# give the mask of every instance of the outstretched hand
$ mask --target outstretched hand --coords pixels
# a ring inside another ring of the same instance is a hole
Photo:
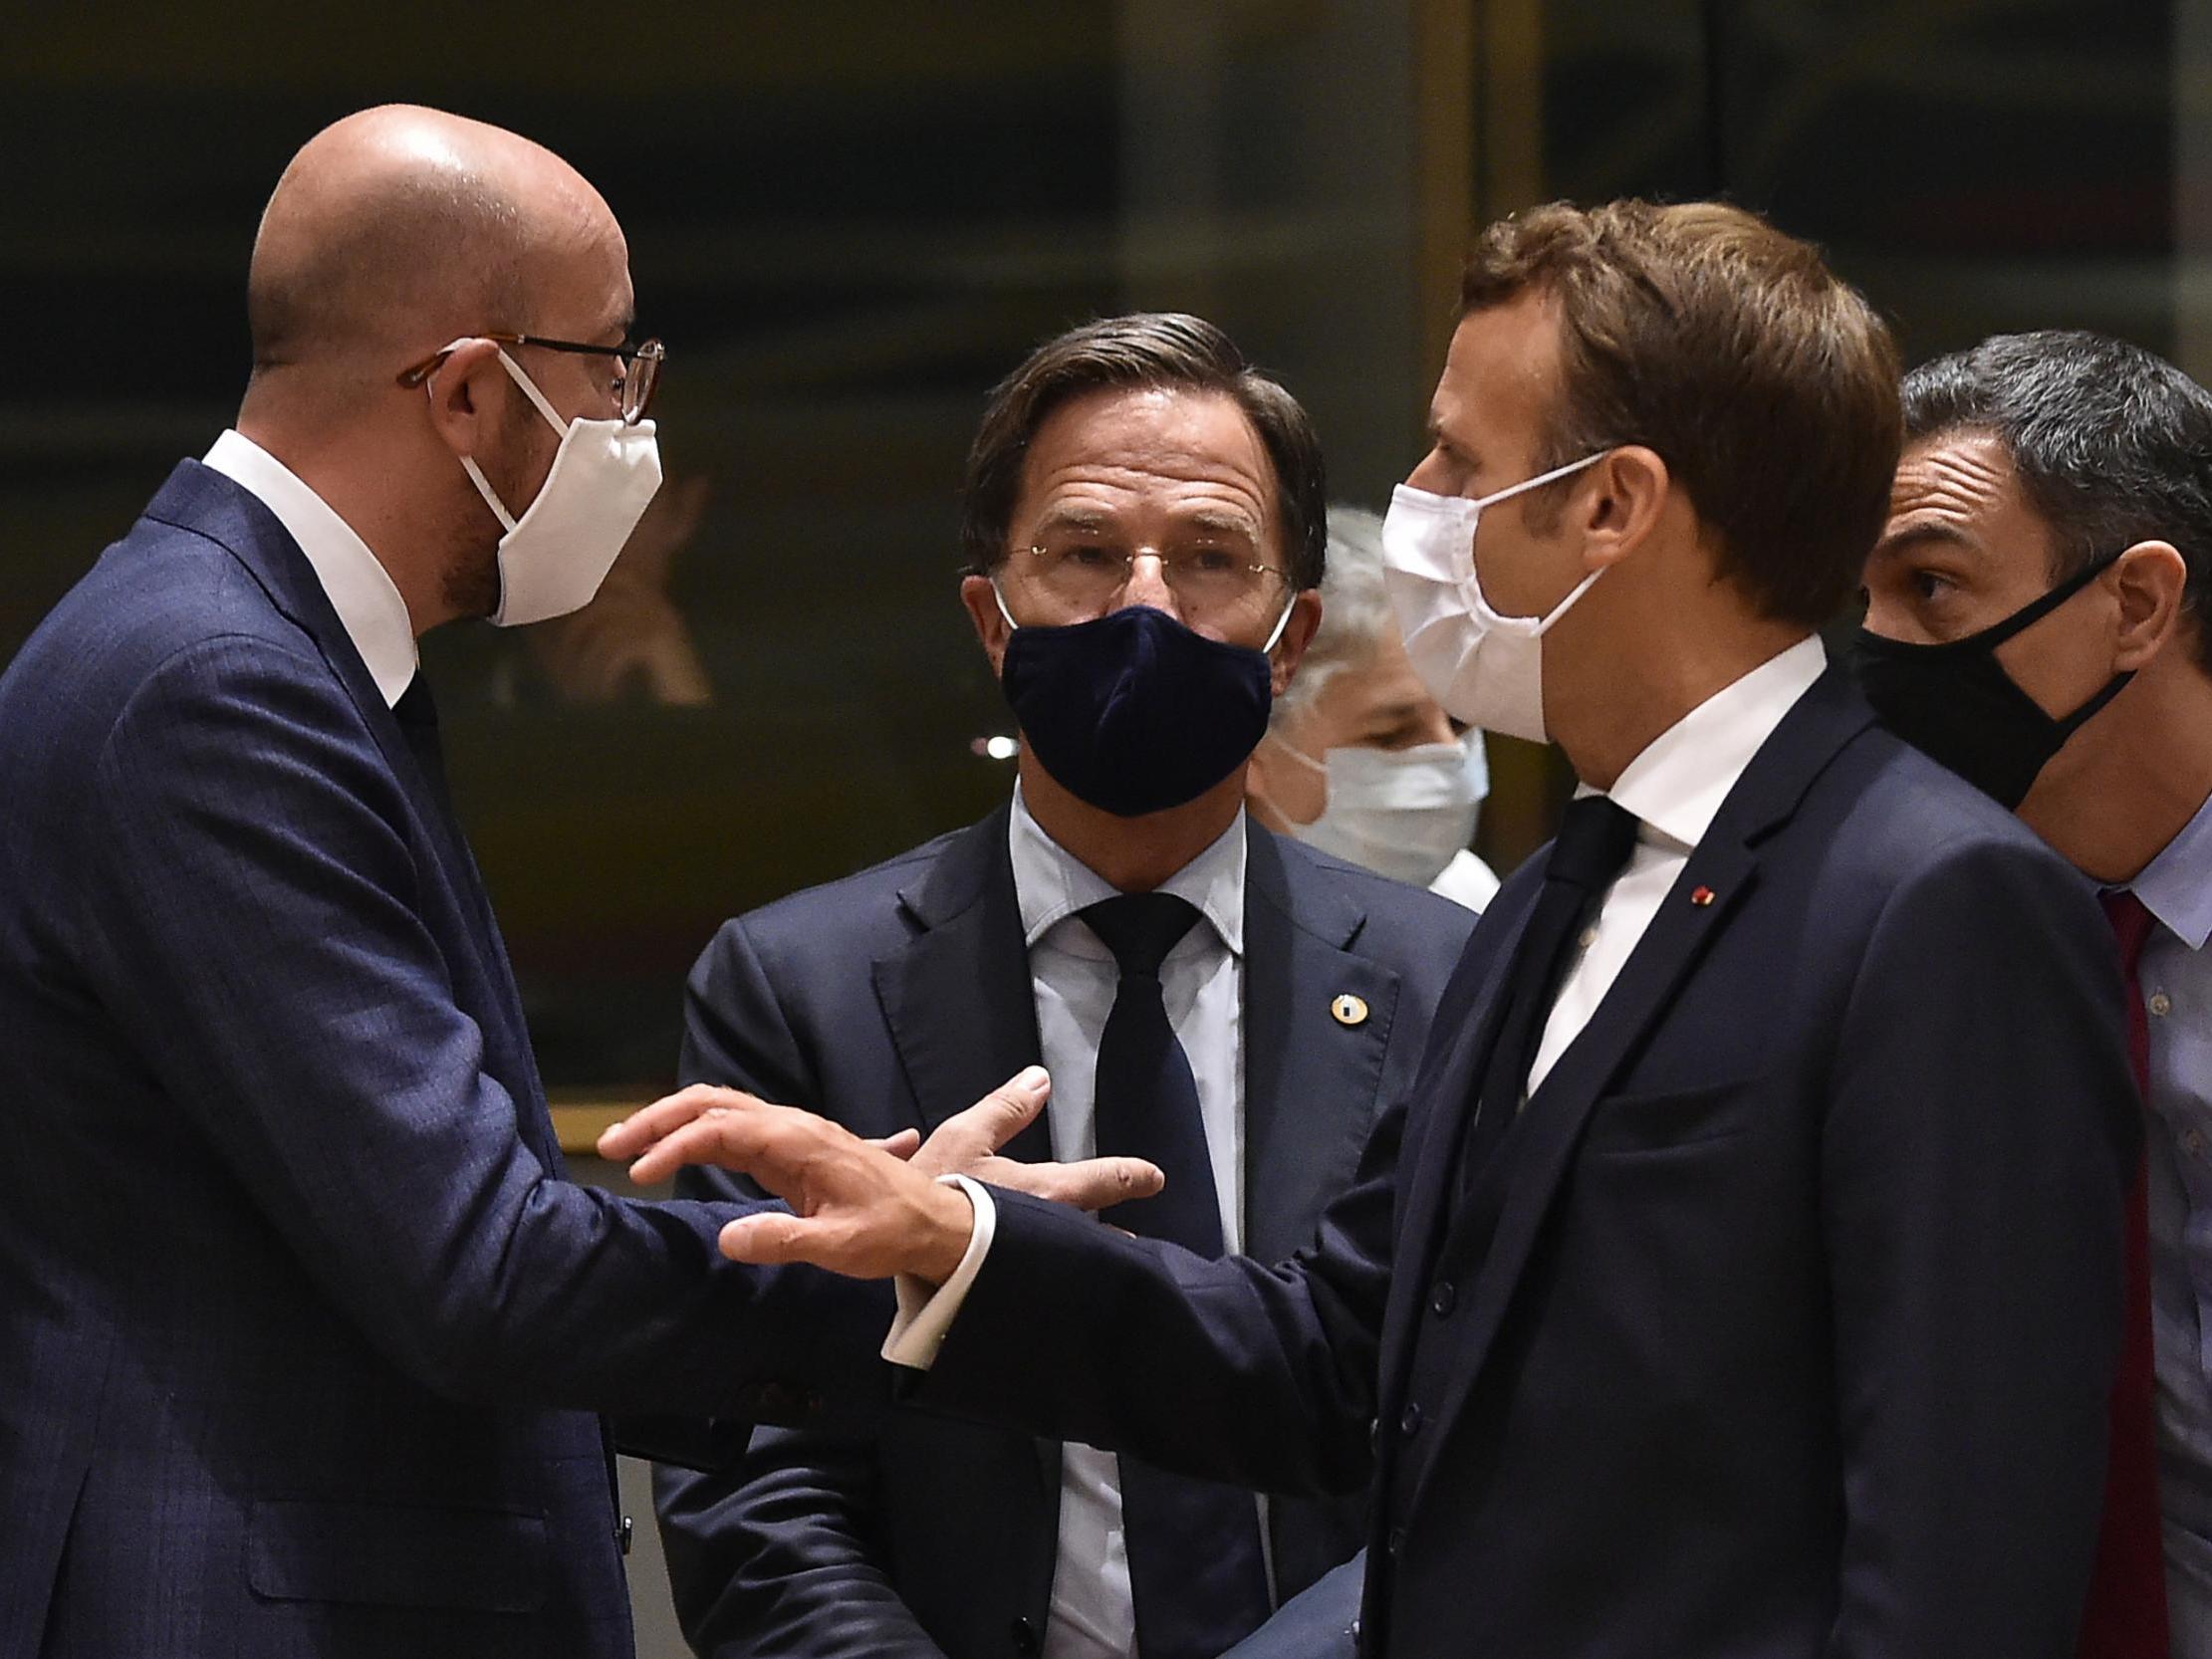
[[[732,1260],[765,1264],[805,1262],[860,1279],[906,1274],[939,1284],[957,1268],[973,1227],[972,1209],[963,1193],[935,1177],[956,1172],[1091,1210],[1158,1192],[1163,1176],[1142,1159],[1107,1158],[1068,1164],[1029,1164],[997,1157],[998,1149],[1036,1117],[1051,1089],[1043,1068],[1031,1067],[942,1124],[914,1151],[905,1135],[872,1144],[810,1112],[770,1104],[736,1090],[694,1085],[642,1109],[601,1135],[599,1153],[613,1160],[632,1159],[631,1177],[643,1185],[665,1180],[684,1164],[709,1163],[740,1170],[790,1205],[792,1215],[764,1213],[734,1221],[721,1232],[720,1248]]]

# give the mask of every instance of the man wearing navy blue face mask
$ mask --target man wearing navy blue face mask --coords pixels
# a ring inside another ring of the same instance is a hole
[[[1096,322],[1044,345],[993,393],[966,468],[962,599],[1022,731],[1019,781],[1005,810],[888,864],[731,922],[702,958],[692,980],[683,1074],[812,1107],[870,1137],[929,1126],[1010,1071],[1042,1061],[1054,1077],[1046,1120],[1008,1150],[1038,1156],[1081,1147],[1145,1157],[1168,1174],[1163,1195],[1110,1212],[1115,1224],[1216,1257],[1239,1248],[1273,1254],[1306,1246],[1322,1207],[1351,1183],[1361,1137],[1413,1071],[1434,1002],[1472,924],[1465,910],[1274,836],[1245,814],[1245,767],[1316,628],[1325,531],[1320,449],[1304,410],[1206,322],[1152,314]],[[912,1417],[867,1437],[763,1432],[737,1478],[665,1472],[660,1481],[662,1527],[680,1614],[697,1650],[721,1656],[851,1651],[949,1659],[1212,1659],[1358,1546],[1357,1502],[1260,1501],[1245,1489],[1183,1478],[1094,1449]],[[1327,1591],[1340,1642],[1357,1601],[1356,1570]],[[737,1197],[726,1177],[689,1173],[694,1195]]]
[[[2212,1655],[2212,1374],[2204,1339],[2212,1267],[2204,1223],[2212,1208],[2212,395],[2173,365],[2125,343],[2076,331],[1998,337],[1915,369],[1903,382],[1906,439],[1885,531],[1864,571],[1868,604],[1857,667],[1869,700],[1896,731],[2009,807],[2102,889],[2128,974],[2136,1065],[2149,1104],[2144,1182],[2133,1197],[2129,1325],[2116,1384],[2102,1548],[2087,1655]]]

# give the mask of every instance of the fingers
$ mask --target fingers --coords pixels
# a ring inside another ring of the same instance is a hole
[[[630,1180],[640,1185],[652,1185],[671,1178],[679,1168],[692,1164],[712,1164],[746,1173],[770,1191],[783,1196],[798,1177],[804,1162],[788,1119],[807,1115],[749,1099],[738,1105],[719,1106],[664,1133],[630,1163]]]
[[[780,1265],[798,1262],[813,1262],[819,1266],[831,1266],[808,1252],[811,1238],[818,1248],[826,1241],[820,1240],[821,1226],[803,1217],[772,1211],[765,1211],[727,1223],[718,1235],[718,1246],[723,1256],[733,1261],[755,1265]]]
[[[646,1106],[604,1131],[596,1144],[601,1157],[617,1162],[633,1158],[676,1129],[708,1113],[746,1103],[759,1104],[755,1097],[737,1090],[696,1083]]]
[[[922,1144],[921,1135],[917,1129],[906,1127],[887,1137],[867,1140],[867,1144],[903,1161],[911,1159]]]
[[[1029,1066],[966,1109],[948,1118],[935,1129],[912,1161],[927,1174],[968,1173],[975,1164],[992,1155],[1037,1117],[1051,1093],[1050,1076],[1042,1066]]]
[[[1105,1209],[1123,1202],[1155,1195],[1164,1187],[1164,1173],[1148,1161],[1127,1157],[1108,1157],[1070,1163],[1029,1163],[993,1158],[972,1173],[992,1184],[1089,1211]]]

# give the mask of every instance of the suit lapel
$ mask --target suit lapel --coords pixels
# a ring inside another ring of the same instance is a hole
[[[414,811],[454,899],[483,979],[499,1002],[530,1100],[516,1098],[517,1122],[524,1139],[548,1170],[558,1176],[565,1166],[546,1110],[527,1025],[509,961],[478,870],[457,823],[442,805],[307,558],[273,512],[249,490],[198,461],[181,461],[145,510],[147,518],[206,537],[224,548],[243,566],[281,613],[308,633],[356,708]]]
[[[1287,852],[1269,831],[1248,820],[1242,1012],[1244,1188],[1243,1255],[1262,1261],[1283,1260],[1310,1242],[1314,1218],[1326,1196],[1347,1186],[1371,1122],[1400,983],[1398,976],[1349,949],[1365,923],[1365,913],[1332,883],[1316,878],[1291,886],[1286,873]],[[1338,998],[1355,997],[1367,1012],[1350,1026],[1331,1014]]]
[[[1681,981],[1744,905],[1757,880],[1761,842],[1793,813],[1814,780],[1872,718],[1841,670],[1832,667],[1800,700],[1754,757],[1585,1029],[1566,1050],[1529,1104],[1506,1195],[1488,1251],[1475,1271],[1472,1307],[1455,1344],[1459,1350],[1438,1420],[1455,1421],[1480,1374],[1589,1117],[1614,1075],[1656,1020],[1667,1010]],[[1411,1496],[1417,1504],[1434,1463],[1433,1439]],[[1444,1253],[1467,1247],[1467,1240],[1447,1237]],[[1441,1220],[1442,1205],[1426,1213]]]
[[[1003,807],[982,822],[949,837],[942,852],[898,899],[919,929],[906,944],[876,960],[871,969],[877,996],[926,1132],[1041,1058],[1033,989],[1008,844],[1009,809]],[[1009,1156],[1046,1160],[1052,1155],[1049,1128],[1042,1114],[1004,1149]]]

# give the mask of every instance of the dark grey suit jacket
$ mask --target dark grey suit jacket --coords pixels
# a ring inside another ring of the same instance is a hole
[[[932,1654],[974,1659],[1034,1651],[1044,1630],[1055,1560],[1060,1477],[1059,1443],[902,1413],[871,1438],[760,1433],[739,1479],[663,1473],[661,1520],[679,1611],[696,1647],[713,1655]],[[1032,986],[1002,810],[983,822],[847,881],[794,897],[727,924],[694,971],[683,1069],[687,1079],[726,1082],[826,1112],[866,1136],[933,1125],[1039,1058]],[[1270,1257],[1305,1246],[1321,1210],[1347,1186],[1376,1117],[1412,1078],[1436,999],[1474,921],[1463,908],[1281,839],[1254,826],[1248,843],[1244,1004],[1247,1246]],[[1343,1499],[1278,1501],[1270,1510],[1273,1553],[1282,1594],[1289,1596],[1352,1553],[1362,1534],[1362,1505]],[[733,1197],[740,1190],[717,1172],[687,1173],[688,1192]],[[1365,1002],[1366,1020],[1350,1027],[1331,1017],[1331,1002],[1347,992]],[[1050,1156],[1042,1120],[1015,1144],[1019,1156]]]

